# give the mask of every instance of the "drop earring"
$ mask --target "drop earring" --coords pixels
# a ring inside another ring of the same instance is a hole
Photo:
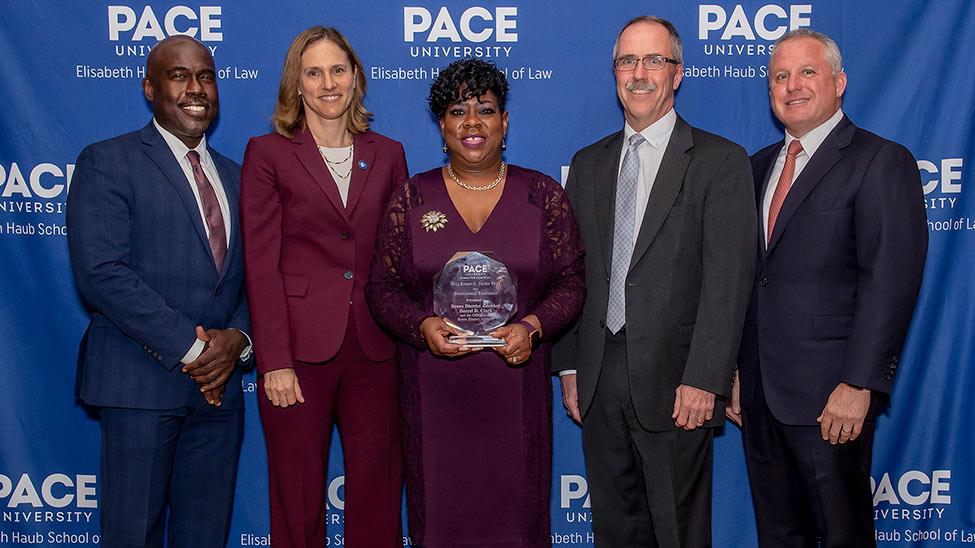
[[[443,154],[444,153],[448,153],[448,148],[445,142],[442,147]]]
[[[503,152],[506,151],[507,147],[506,146],[505,140],[503,139],[501,147],[501,151]]]

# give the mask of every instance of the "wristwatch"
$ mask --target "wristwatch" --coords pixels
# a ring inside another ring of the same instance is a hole
[[[530,342],[534,336],[538,333],[538,329],[533,325],[525,320],[521,320],[517,323],[525,327],[528,332]]]

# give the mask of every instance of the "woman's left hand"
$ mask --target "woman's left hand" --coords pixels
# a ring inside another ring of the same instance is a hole
[[[525,326],[519,323],[514,323],[499,328],[490,334],[491,336],[504,339],[506,342],[505,346],[493,347],[495,351],[505,358],[508,363],[514,365],[522,364],[528,361],[532,352],[530,336],[528,331]]]

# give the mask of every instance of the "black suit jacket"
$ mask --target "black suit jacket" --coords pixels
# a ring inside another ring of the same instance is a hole
[[[754,272],[756,227],[750,169],[745,151],[730,141],[697,129],[678,118],[653,184],[626,280],[626,332],[629,385],[638,420],[649,431],[676,429],[672,416],[676,387],[686,384],[725,396],[730,389],[745,310]],[[580,410],[584,417],[591,405],[602,365],[611,268],[616,186],[624,134],[621,130],[581,150],[574,156],[566,185],[586,248],[587,298],[582,315],[572,330],[557,343],[553,351],[554,370],[577,369]],[[709,426],[723,422],[723,413],[716,412]]]
[[[740,368],[742,406],[747,411],[753,404],[760,378],[769,409],[779,421],[794,425],[814,425],[833,389],[841,382],[889,394],[920,285],[927,245],[927,230],[922,191],[916,161],[906,148],[855,126],[845,116],[818,148],[791,187],[777,218],[768,249],[758,239],[759,261],[741,349]],[[758,212],[782,141],[762,149],[752,157]]]

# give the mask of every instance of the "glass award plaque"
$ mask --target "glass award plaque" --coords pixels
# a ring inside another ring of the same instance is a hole
[[[434,280],[434,312],[453,328],[462,334],[448,336],[449,343],[477,347],[504,346],[505,340],[489,336],[491,332],[507,323],[517,310],[517,293],[515,284],[507,268],[503,263],[480,252],[459,252],[452,257]]]

